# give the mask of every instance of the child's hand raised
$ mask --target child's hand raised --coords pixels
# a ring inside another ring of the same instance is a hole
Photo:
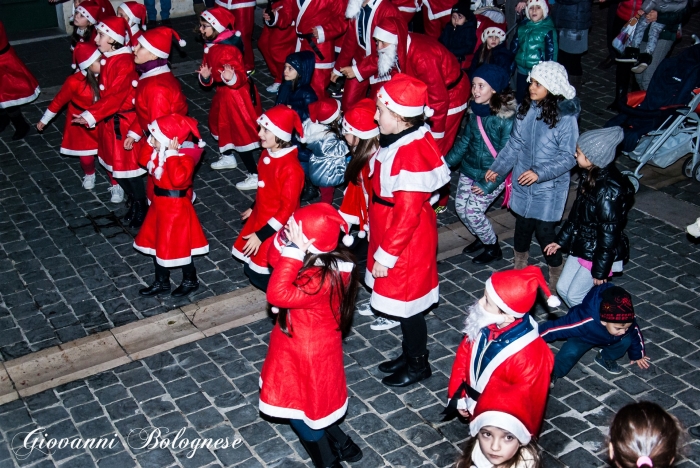
[[[169,144],[168,149],[173,150],[177,150],[179,149],[179,145],[178,138],[176,137],[172,139]]]
[[[207,80],[211,77],[212,68],[210,67],[205,63],[203,63],[199,68],[197,71],[202,78],[202,79]]]
[[[650,366],[651,359],[647,356],[645,356],[640,359],[635,361],[634,360],[629,363],[632,364],[637,364],[640,369],[648,369]]]
[[[302,230],[302,224],[301,220],[298,225],[294,219],[290,219],[290,220],[285,228],[285,231],[289,240],[293,243],[304,253],[308,250],[311,245],[316,239],[310,239],[307,241],[304,240],[304,236]]]
[[[231,66],[230,64],[225,64],[223,70],[219,70],[219,72],[223,81],[227,82],[231,81],[234,75],[234,70]]]

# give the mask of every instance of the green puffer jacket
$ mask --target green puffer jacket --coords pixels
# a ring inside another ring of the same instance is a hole
[[[517,29],[517,33],[512,42],[512,50],[516,55],[515,60],[519,73],[526,74],[536,65],[542,61],[557,61],[558,49],[558,42],[556,30],[553,21],[550,16],[536,23],[528,20],[519,25]]]
[[[476,116],[469,109],[468,113],[469,117],[463,134],[445,157],[446,162],[451,168],[460,165],[460,173],[475,181],[477,186],[483,190],[486,195],[492,192],[505,180],[507,174],[500,175],[494,183],[485,182],[485,175],[494,161],[492,154],[481,136]],[[516,101],[512,100],[497,113],[481,119],[485,131],[496,151],[500,152],[509,139],[515,116],[517,106]]]

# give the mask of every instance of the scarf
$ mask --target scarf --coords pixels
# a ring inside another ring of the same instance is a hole
[[[398,133],[394,134],[385,135],[380,133],[379,139],[379,143],[381,148],[385,148],[389,146],[397,141],[401,138],[417,130],[422,127],[416,126],[412,126]]]
[[[479,104],[474,101],[470,102],[470,108],[474,114],[480,117],[486,117],[491,115],[491,109],[488,103],[483,104]]]
[[[136,64],[135,68],[139,75],[143,74],[155,68],[169,64],[168,63],[168,59],[164,58],[157,58],[157,59],[149,61],[145,63],[141,64]]]

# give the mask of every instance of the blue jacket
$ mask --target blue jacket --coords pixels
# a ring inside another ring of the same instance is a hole
[[[285,62],[290,64],[297,72],[299,76],[295,82],[285,80],[279,88],[275,105],[289,105],[292,109],[298,113],[302,123],[309,118],[309,105],[318,99],[315,92],[310,86],[315,66],[315,56],[313,52],[309,51],[303,51],[291,54],[287,57]]]
[[[615,285],[609,282],[591,289],[581,304],[571,308],[565,316],[555,320],[545,322],[539,325],[539,331],[542,338],[548,342],[576,337],[582,341],[598,347],[613,345],[619,342],[630,333],[632,340],[628,353],[630,360],[638,360],[645,356],[645,347],[643,337],[640,329],[635,319],[625,335],[619,336],[614,336],[608,333],[607,329],[601,324],[599,313],[603,291]]]
[[[456,27],[450,22],[447,23],[438,39],[440,43],[444,45],[457,59],[460,64],[464,61],[466,56],[473,54],[476,47],[477,39],[477,21],[475,16],[471,12],[464,24]]]

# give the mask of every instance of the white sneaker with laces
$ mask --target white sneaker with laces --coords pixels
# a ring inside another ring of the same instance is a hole
[[[697,238],[700,237],[700,218],[698,218],[695,223],[688,226],[687,225],[686,231],[692,236]]]
[[[366,316],[372,316],[374,315],[372,311],[369,303],[367,303],[357,308],[357,311],[359,315]]]
[[[273,84],[267,87],[266,90],[269,93],[277,93],[281,84],[282,83],[273,83]]]
[[[223,155],[219,160],[211,164],[211,168],[215,170],[231,169],[235,169],[237,167],[237,163],[235,157],[231,155]]]
[[[384,317],[379,317],[369,326],[373,330],[387,330],[391,329],[400,325],[401,322],[388,319]]]
[[[95,179],[96,177],[94,173],[90,175],[85,175],[83,181],[82,185],[84,189],[91,190],[95,187]]]
[[[253,190],[257,189],[258,185],[258,174],[248,174],[246,179],[236,184],[236,188],[240,190]]]
[[[124,192],[122,188],[117,184],[116,185],[112,185],[108,190],[111,194],[111,200],[109,200],[113,203],[121,203],[124,199]]]

